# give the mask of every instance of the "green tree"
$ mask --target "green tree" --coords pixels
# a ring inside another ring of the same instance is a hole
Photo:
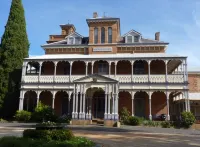
[[[29,43],[26,30],[26,23],[24,13],[24,9],[22,4],[22,0],[12,0],[9,17],[7,23],[5,27],[5,31],[3,35],[1,40],[0,51],[0,100],[1,115],[3,110],[8,110],[11,108],[15,109],[18,108],[19,91],[21,78],[21,69],[23,61],[23,58],[28,57],[29,45]],[[6,111],[8,116],[9,112]],[[13,114],[16,112],[12,112]],[[10,110],[13,111],[15,110]]]

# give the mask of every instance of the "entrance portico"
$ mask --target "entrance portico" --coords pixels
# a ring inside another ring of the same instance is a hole
[[[118,81],[113,79],[96,74],[94,74],[75,80],[74,83],[74,89],[75,97],[73,100],[72,124],[76,120],[83,120],[102,119],[107,120],[118,121],[119,116],[118,115],[118,92],[119,90]]]

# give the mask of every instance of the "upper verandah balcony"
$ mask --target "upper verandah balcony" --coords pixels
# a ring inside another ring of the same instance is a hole
[[[121,83],[179,83],[183,83],[187,82],[187,57],[168,55],[164,53],[160,53],[154,54],[150,53],[138,54],[112,54],[90,55],[46,55],[35,57],[25,58],[23,66],[22,83],[70,83],[75,80],[91,74],[100,74],[117,80]]]

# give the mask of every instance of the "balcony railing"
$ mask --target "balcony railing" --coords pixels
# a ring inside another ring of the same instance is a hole
[[[66,83],[70,82],[70,78],[69,75],[56,75],[54,80],[54,76],[44,75],[39,76],[41,77],[34,75],[26,75],[28,76],[24,76],[24,83]],[[112,79],[118,80],[121,83],[132,83],[130,82],[137,83],[148,83],[148,75],[115,75],[117,76],[111,75],[103,75]],[[183,83],[184,81],[183,75],[173,74],[175,75],[168,75],[168,83]],[[150,83],[164,83],[166,82],[165,75],[150,75]],[[86,75],[71,75],[71,82],[72,82],[77,79],[84,77]]]

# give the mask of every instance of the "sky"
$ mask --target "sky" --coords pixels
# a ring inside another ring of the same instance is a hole
[[[167,50],[167,54],[172,54],[188,56],[188,62],[189,68],[200,67],[200,0],[31,0],[22,0],[24,5],[28,36],[30,44],[30,48],[29,55],[42,55],[44,52],[40,45],[45,44],[48,39],[50,34],[61,34],[60,24],[65,24],[70,23],[74,24],[78,33],[84,36],[88,36],[88,32],[89,30],[86,21],[87,18],[91,18],[94,12],[98,12],[99,16],[103,16],[104,12],[106,16],[115,17],[119,17],[121,22],[121,33],[122,35],[133,29],[141,33],[144,38],[154,39],[155,33],[159,31],[161,33],[160,40],[170,43]],[[11,2],[11,0],[0,0],[0,37],[3,35],[5,26],[8,18]]]

